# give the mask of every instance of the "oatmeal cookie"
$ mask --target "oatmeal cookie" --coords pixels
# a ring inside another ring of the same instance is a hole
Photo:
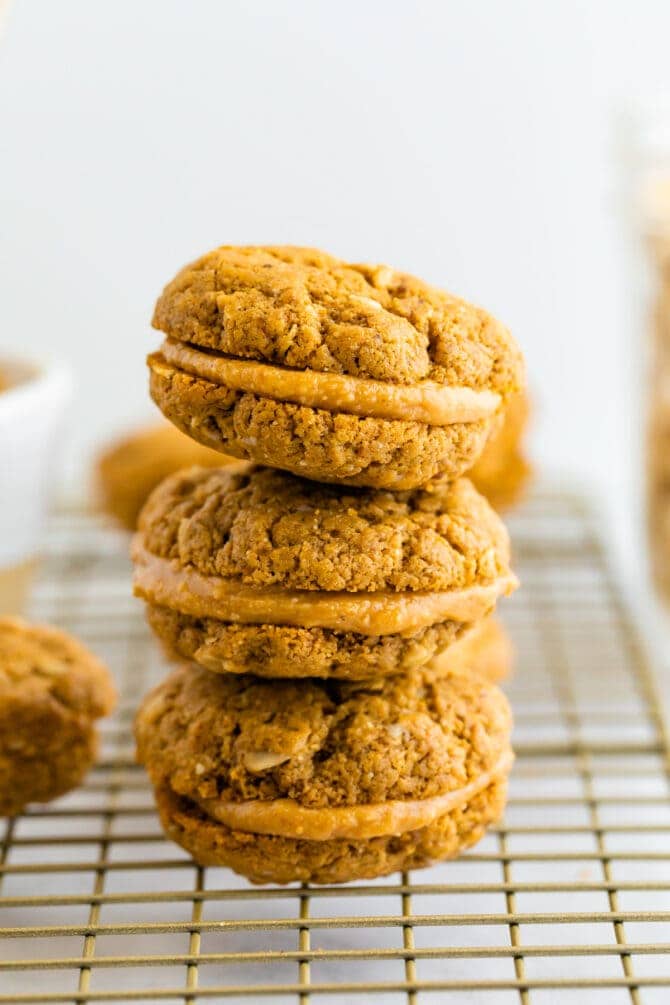
[[[507,778],[512,762],[510,742],[511,714],[502,692],[479,676],[446,675],[439,678],[416,671],[368,684],[331,681],[266,681],[250,676],[215,675],[193,665],[179,668],[144,700],[136,718],[137,757],[150,774],[165,832],[203,864],[227,865],[258,883],[304,881],[327,883],[370,878],[452,857],[476,842],[503,811]]]
[[[317,250],[292,247],[241,247],[223,246],[184,268],[164,290],[156,305],[152,324],[167,336],[160,350],[149,357],[151,395],[167,417],[179,428],[206,446],[321,481],[404,490],[416,488],[442,472],[453,479],[471,467],[483,448],[507,397],[524,386],[523,358],[507,330],[488,313],[418,279],[387,267],[349,264]]]
[[[332,677],[366,679],[424,665],[457,639],[461,632],[492,612],[498,598],[517,585],[509,566],[509,539],[498,516],[467,480],[435,479],[425,489],[402,492],[321,485],[275,470],[248,465],[225,469],[192,469],[170,477],[157,488],[143,509],[133,546],[135,593],[147,602],[150,624],[172,654],[189,659],[216,672],[279,677]]]
[[[33,625],[16,618],[0,618],[0,816],[19,814],[27,803],[48,801],[70,790],[79,784],[95,759],[97,748],[95,720],[110,713],[115,705],[116,695],[109,673],[103,665],[75,639],[56,628]]]

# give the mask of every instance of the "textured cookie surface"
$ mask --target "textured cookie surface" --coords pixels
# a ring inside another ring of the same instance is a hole
[[[27,802],[48,800],[70,789],[80,781],[94,758],[97,746],[94,722],[98,717],[108,714],[115,704],[115,691],[107,669],[76,640],[55,628],[31,625],[18,619],[2,618],[0,622],[0,815],[19,813]]]
[[[169,423],[162,422],[133,432],[108,447],[98,458],[95,473],[95,489],[102,508],[130,531],[135,528],[139,511],[151,492],[164,478],[180,469],[195,466],[222,466],[227,460],[221,453],[202,446]]]
[[[165,481],[151,497],[139,520],[143,545],[153,554],[176,561],[180,566],[191,566],[208,575],[232,579],[253,587],[280,586],[292,589],[354,592],[382,590],[405,591],[447,590],[490,581],[508,572],[509,542],[503,523],[468,481],[437,480],[425,490],[403,493],[368,490],[341,490],[303,480],[270,469],[249,467],[181,472]]]
[[[159,810],[167,833],[203,863],[228,865],[257,882],[303,880],[338,882],[420,865],[458,853],[481,836],[487,824],[501,815],[509,765],[510,712],[502,693],[481,678],[448,676],[439,679],[413,672],[370,686],[310,681],[262,681],[256,678],[218,676],[192,666],[178,669],[146,698],[136,718],[137,753],[156,787]],[[389,801],[431,800],[481,780],[481,789],[425,825],[372,837],[343,837],[309,840],[299,835],[260,834],[227,826],[203,810],[210,800],[255,805],[291,800],[293,805],[312,810],[383,805]]]
[[[244,247],[222,246],[185,267],[165,289],[156,306],[152,324],[171,337],[239,357],[263,360],[294,368],[350,374],[395,383],[412,383],[429,377],[442,383],[490,388],[506,393],[520,384],[522,368],[519,352],[506,329],[485,312],[418,279],[387,267],[349,264],[315,249],[292,247]]]
[[[241,625],[210,618],[197,618],[163,606],[147,604],[147,619],[170,658],[192,660],[214,672],[242,674],[252,672],[263,677],[307,677],[364,680],[396,674],[420,667],[437,658],[463,634],[463,624],[448,620],[410,633],[372,636],[351,632],[281,625]]]
[[[423,667],[434,673],[479,674],[492,681],[502,680],[512,672],[514,649],[505,629],[494,617],[485,618],[472,628],[466,629],[454,622],[445,622],[422,629],[409,635],[398,634],[374,637],[317,629],[268,625],[238,625],[184,615],[170,609],[149,604],[146,609],[149,623],[162,642],[168,657],[191,660],[217,673],[248,673],[250,668],[263,677],[294,677],[299,676],[359,681],[394,675]]]
[[[155,783],[166,782],[177,794],[200,799],[223,797],[233,800],[292,798],[305,806],[325,807],[380,802],[391,799],[422,799],[461,787],[482,772],[492,770],[509,744],[510,712],[502,692],[480,678],[448,677],[433,679],[414,671],[372,686],[310,681],[264,681],[251,677],[218,676],[196,667],[179,668],[148,697],[138,713],[136,728],[139,755]]]

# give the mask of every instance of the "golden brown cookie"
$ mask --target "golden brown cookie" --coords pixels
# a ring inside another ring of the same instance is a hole
[[[184,435],[174,426],[164,421],[133,432],[106,448],[97,461],[95,475],[95,492],[102,508],[127,529],[134,531],[140,509],[153,489],[166,477],[178,470],[196,465],[207,467],[222,466],[229,459],[220,453],[207,448]]]
[[[0,816],[19,814],[27,803],[48,801],[68,791],[80,783],[93,762],[97,751],[96,719],[110,713],[115,705],[116,695],[109,673],[103,665],[74,638],[53,627],[29,624],[19,619],[0,617]]]
[[[522,442],[529,415],[529,401],[526,394],[520,393],[511,397],[505,407],[502,420],[491,435],[481,455],[467,475],[497,510],[504,510],[518,503],[524,494],[532,474],[532,469],[524,454]]]
[[[137,752],[155,787],[159,811],[166,833],[204,865],[226,865],[257,883],[304,881],[328,883],[375,877],[454,856],[476,842],[502,813],[512,756],[510,744],[511,715],[503,693],[480,677],[447,675],[438,678],[415,671],[368,685],[329,681],[265,681],[249,676],[219,676],[192,665],[179,668],[144,700],[136,719]]]
[[[159,352],[149,356],[152,396],[165,415],[186,433],[207,446],[320,481],[397,489],[414,489],[442,472],[453,479],[473,465],[506,398],[524,385],[522,356],[506,329],[482,309],[388,267],[349,264],[317,250],[292,247],[220,247],[185,267],[164,290],[156,305],[152,324],[167,336]]]
[[[489,616],[461,635],[453,645],[435,657],[425,669],[430,672],[460,674],[480,674],[490,681],[497,682],[509,676],[514,662],[514,648],[510,639],[502,624],[494,616]]]
[[[133,547],[135,593],[147,601],[150,624],[171,652],[217,672],[279,677],[332,677],[363,679],[394,673],[424,664],[456,639],[463,630],[492,612],[498,597],[511,591],[517,583],[509,567],[509,537],[498,516],[467,480],[437,479],[423,490],[402,492],[321,485],[275,470],[247,465],[226,469],[191,469],[170,477],[155,490],[141,514]]]

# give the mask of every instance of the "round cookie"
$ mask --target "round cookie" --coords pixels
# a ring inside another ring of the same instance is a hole
[[[522,440],[527,426],[530,407],[528,397],[522,392],[511,397],[505,408],[502,420],[490,437],[482,453],[468,474],[478,490],[485,495],[496,510],[504,510],[518,503],[524,494],[532,474],[532,468],[524,456]]]
[[[425,489],[402,493],[321,485],[270,469],[241,464],[238,468],[182,471],[166,480],[154,491],[142,513],[133,546],[135,594],[146,600],[150,624],[171,653],[221,673],[250,673],[270,677],[326,677],[365,679],[401,672],[427,663],[494,608],[497,598],[515,588],[516,581],[509,567],[509,537],[498,516],[467,480],[436,479]]]
[[[381,876],[397,870],[420,867],[456,855],[480,839],[486,827],[502,815],[512,755],[510,744],[511,715],[504,694],[480,677],[449,675],[437,678],[414,671],[368,685],[329,681],[266,681],[250,676],[219,676],[192,665],[178,668],[145,699],[137,715],[135,729],[139,761],[146,767],[155,789],[164,831],[203,865],[226,865],[257,883],[315,882],[330,883]]]
[[[110,713],[115,705],[116,695],[108,670],[75,639],[56,628],[32,625],[16,618],[0,618],[0,816],[19,814],[30,801],[44,802],[63,794],[79,784],[93,762],[97,752],[96,719]]]
[[[443,473],[453,479],[469,469],[481,452],[507,396],[523,387],[524,376],[522,356],[507,330],[482,309],[387,266],[352,265],[314,249],[291,247],[241,247],[223,246],[185,267],[164,290],[156,305],[152,324],[167,336],[160,350],[149,357],[151,396],[167,417],[181,429],[206,446],[319,481],[410,490]]]
[[[478,674],[493,682],[504,680],[511,672],[514,660],[514,648],[510,639],[502,624],[495,617],[489,616],[478,623],[465,633],[449,648],[435,657],[427,666],[425,670],[438,674],[450,673],[455,674]]]
[[[166,422],[160,422],[133,432],[107,447],[98,458],[95,471],[95,493],[102,508],[128,530],[135,530],[139,512],[151,491],[167,476],[180,469],[195,466],[220,466],[226,463],[226,456],[207,448],[184,435],[174,426]]]

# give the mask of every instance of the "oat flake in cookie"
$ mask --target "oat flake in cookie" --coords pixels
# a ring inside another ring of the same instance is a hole
[[[113,711],[116,695],[108,670],[74,638],[53,627],[31,624],[16,618],[0,618],[0,816],[19,814],[27,803],[48,801],[65,793],[79,784],[95,759],[98,744],[95,720]]]
[[[167,478],[153,493],[142,512],[133,546],[135,593],[146,601],[149,621],[170,652],[220,673],[250,673],[271,677],[328,677],[360,680],[404,672],[427,663],[493,610],[498,598],[512,591],[517,582],[509,566],[509,539],[503,523],[467,480],[436,479],[424,489],[401,492],[322,485],[271,469],[242,465],[223,469],[192,469]]]
[[[156,305],[152,324],[167,336],[159,351],[149,357],[151,397],[178,428],[207,446],[320,481],[411,490],[442,472],[453,479],[471,467],[481,452],[507,397],[524,386],[522,356],[506,328],[482,309],[387,266],[352,265],[317,250],[293,247],[243,247],[223,246],[185,267],[164,290]]]
[[[145,698],[136,718],[137,752],[153,783],[162,823],[168,836],[188,850],[199,864],[228,866],[257,883],[305,881],[329,883],[371,878],[453,857],[476,842],[503,811],[512,756],[510,744],[511,716],[502,692],[479,677],[448,676],[434,679],[415,671],[373,685],[312,681],[265,681],[249,676],[220,676],[192,666],[179,668]]]

